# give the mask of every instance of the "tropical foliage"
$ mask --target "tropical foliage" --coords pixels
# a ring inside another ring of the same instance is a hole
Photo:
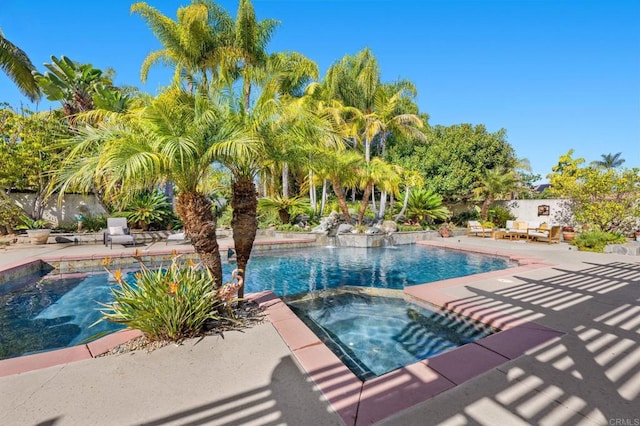
[[[164,194],[156,191],[142,193],[136,196],[134,200],[130,202],[122,213],[127,217],[128,221],[136,227],[147,230],[151,227],[157,228],[163,225],[172,215],[172,205]]]
[[[605,232],[596,230],[597,231],[591,231],[580,233],[570,244],[577,246],[579,251],[603,252],[606,245],[624,243],[627,239],[620,233]]]
[[[32,101],[37,101],[40,97],[40,90],[34,78],[32,72],[36,70],[25,52],[8,40],[0,30],[0,67],[16,85],[22,93]]]
[[[554,195],[567,198],[571,205],[576,221],[592,229],[609,232],[620,232],[627,233],[637,226],[640,210],[640,169],[608,168],[583,166],[585,161],[581,158],[573,158],[573,149],[559,158],[558,164],[552,168],[553,172],[548,176],[552,185],[551,191]]]
[[[108,304],[102,304],[101,312],[104,320],[122,324],[141,331],[151,340],[168,340],[177,341],[201,333],[206,322],[221,319],[218,308],[221,302],[212,284],[214,279],[210,271],[193,262],[181,263],[178,257],[174,257],[167,268],[151,269],[141,262],[141,270],[132,277],[124,274],[120,268],[112,271],[108,269],[109,260],[106,258],[107,270],[116,282],[111,289],[114,301]]]
[[[441,196],[429,190],[415,190],[410,193],[407,206],[407,218],[412,221],[421,223],[422,225],[433,224],[435,220],[445,220],[450,217],[450,212],[447,207],[443,205],[443,200]]]

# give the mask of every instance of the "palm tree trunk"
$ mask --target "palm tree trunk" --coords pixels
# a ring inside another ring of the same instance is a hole
[[[341,185],[338,179],[333,179],[332,184],[335,193],[338,199],[338,203],[342,211],[344,219],[349,223],[351,223],[351,219],[349,213],[345,195]]]
[[[387,197],[387,192],[388,191],[384,190],[381,193],[380,202],[379,217],[383,219],[385,214],[386,209]]]
[[[201,193],[197,192],[187,192],[179,194],[176,203],[176,211],[183,223],[185,232],[189,237],[196,252],[200,257],[202,263],[212,274],[214,278],[214,288],[219,288],[222,284],[222,266],[216,234],[216,219],[212,209],[212,204],[208,197]]]
[[[371,185],[371,198],[372,206],[374,217],[378,216],[377,215],[377,210],[375,196],[375,187],[372,183]]]
[[[358,224],[362,225],[362,222],[368,203],[369,196],[371,195],[373,186],[374,185],[370,184],[366,186],[363,196],[358,216]]]
[[[490,206],[493,202],[494,201],[494,197],[492,195],[488,195],[484,202],[483,203],[481,210],[481,217],[485,222],[487,219],[488,211]]]
[[[371,154],[370,155],[371,149],[371,145],[370,141],[366,138],[365,139],[365,160],[367,164],[370,162],[370,158]]]
[[[309,170],[309,186],[310,202],[313,214],[314,214],[314,216],[317,211],[317,200],[316,187],[314,183],[314,179],[313,172],[312,170]]]
[[[320,216],[322,217],[324,214],[326,204],[327,194],[327,179],[323,179],[323,182],[321,199]]]
[[[235,176],[232,185],[232,197],[231,204],[233,211],[232,222],[233,236],[239,274],[244,280],[245,276],[246,266],[250,257],[258,226],[256,217],[257,205],[257,193],[254,184],[250,177],[242,176]],[[244,297],[244,286],[238,290],[238,298]]]
[[[401,217],[405,215],[407,209],[409,196],[411,188],[407,185],[405,189],[405,194],[403,204],[403,206],[400,212],[395,216],[396,220]]]
[[[289,178],[289,170],[288,163],[284,162],[282,165],[282,197],[284,198],[288,198]]]

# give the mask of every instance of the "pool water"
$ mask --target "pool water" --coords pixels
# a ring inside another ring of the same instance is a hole
[[[375,296],[354,292],[348,292],[298,301],[289,301],[289,306],[340,359],[357,377],[364,381],[428,358],[492,334],[495,330],[485,325],[450,313],[442,314],[426,307],[408,302],[401,298]]]
[[[280,251],[254,255],[250,260],[245,281],[247,293],[269,290],[282,297],[347,286],[355,286],[371,288],[402,289],[406,286],[507,268],[515,265],[504,258],[480,255],[420,246],[408,245],[389,248],[336,248],[318,247],[293,251]],[[112,300],[107,273],[99,273],[73,277],[57,278],[53,273],[43,277],[30,277],[20,282],[0,286],[0,359],[76,345],[124,327],[104,320],[91,327],[100,317],[98,302],[108,303]],[[225,280],[229,280],[231,272],[236,266],[234,262],[223,264]]]

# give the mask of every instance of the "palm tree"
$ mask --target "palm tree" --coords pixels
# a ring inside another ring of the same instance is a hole
[[[279,21],[272,19],[257,21],[252,3],[248,0],[240,0],[236,16],[235,27],[235,38],[234,47],[239,51],[238,72],[242,76],[243,84],[244,105],[248,110],[251,106],[250,101],[252,84],[259,79],[260,70],[266,67],[268,56],[266,52],[266,47],[279,23]]]
[[[40,100],[40,90],[32,74],[36,70],[25,52],[5,38],[0,29],[0,67],[17,86],[19,90],[33,102]]]
[[[514,170],[508,170],[502,167],[498,167],[493,169],[486,169],[482,174],[473,193],[478,197],[485,198],[481,208],[481,216],[483,220],[487,220],[488,209],[496,198],[510,193],[518,188],[518,180]]]
[[[424,180],[419,172],[411,170],[404,170],[402,174],[404,182],[405,188],[405,194],[403,203],[400,212],[394,217],[395,221],[402,217],[404,217],[407,210],[408,202],[410,193],[412,192],[413,188],[420,188],[424,184]]]
[[[607,169],[607,170],[616,168],[621,166],[626,160],[621,157],[622,152],[619,152],[615,154],[608,153],[610,154],[602,154],[601,157],[603,159],[592,162],[593,165],[600,168]]]
[[[172,88],[151,101],[149,106],[114,116],[98,128],[88,127],[80,130],[78,136],[73,139],[74,146],[59,179],[61,192],[71,189],[88,191],[96,181],[104,188],[107,194],[133,194],[166,180],[174,181],[178,190],[176,210],[184,225],[185,232],[190,238],[203,263],[212,273],[215,279],[215,286],[222,285],[222,270],[216,234],[216,218],[212,211],[212,203],[203,191],[203,184],[214,171],[212,165],[221,153],[232,149],[249,153],[254,140],[247,134],[224,103],[218,103],[199,94],[193,94],[178,88]]]
[[[233,47],[233,20],[227,11],[212,1],[204,0],[196,0],[191,4],[178,9],[176,22],[143,1],[131,5],[131,12],[138,14],[143,18],[164,47],[149,54],[145,59],[141,68],[141,80],[145,82],[151,67],[157,64],[173,65],[175,67],[174,82],[176,84],[186,81],[189,92],[197,88],[202,91],[206,91],[208,84],[225,71],[223,66],[229,57],[236,57],[240,54]]]
[[[378,158],[375,158],[368,163],[365,163],[359,170],[359,186],[364,192],[359,211],[358,218],[358,223],[361,224],[368,205],[369,197],[373,196],[372,192],[375,184],[382,184],[386,188],[392,190],[396,190],[400,180],[399,175],[393,166]]]

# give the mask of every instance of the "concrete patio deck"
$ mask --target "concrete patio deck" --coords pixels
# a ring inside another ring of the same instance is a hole
[[[441,387],[429,400],[417,399],[381,416],[374,413],[381,407],[397,405],[397,389],[406,387],[418,394],[430,383],[426,376],[413,374],[414,369],[405,369],[384,379],[389,386],[358,385],[337,372],[329,357],[314,370],[304,360],[305,355],[316,348],[278,335],[277,318],[241,333],[189,341],[183,345],[166,347],[149,354],[143,352],[78,361],[0,378],[0,425],[41,424],[291,424],[296,425],[367,424],[374,421],[392,425],[469,424],[513,425],[524,424],[620,424],[640,425],[640,263],[636,257],[576,252],[567,246],[459,237],[436,242],[453,248],[485,251],[540,260],[502,274],[488,274],[406,290],[414,295],[475,317],[516,329],[520,324],[534,322],[544,328],[561,332],[541,345],[519,352],[518,332],[508,340],[487,345],[494,362],[486,365],[482,373],[469,375],[463,368],[453,372],[435,358],[421,365],[441,372]],[[102,246],[10,248],[0,252],[0,268],[31,258],[57,256],[102,255]],[[352,423],[341,412],[341,405],[352,398],[355,387],[361,387]],[[462,367],[471,363],[487,350],[472,346],[459,354]]]

